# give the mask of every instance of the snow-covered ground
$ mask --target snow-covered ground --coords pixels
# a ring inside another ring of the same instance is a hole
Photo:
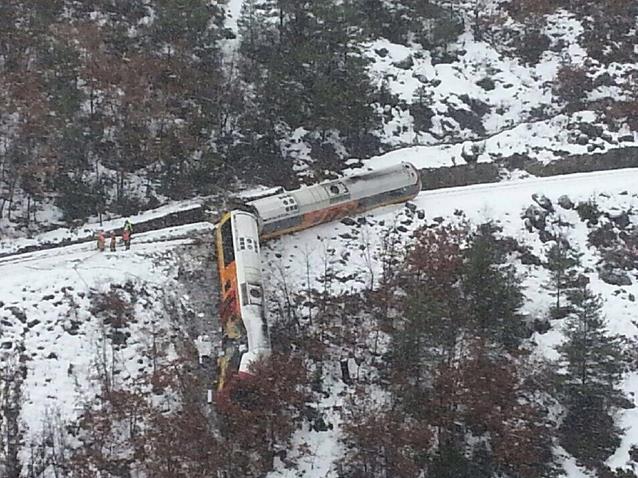
[[[411,231],[421,226],[439,221],[456,222],[462,217],[474,224],[490,221],[503,228],[502,234],[516,238],[520,243],[529,246],[536,257],[544,257],[547,247],[539,238],[538,231],[529,232],[520,214],[533,203],[532,194],[543,194],[553,202],[557,215],[575,226],[566,230],[567,237],[583,252],[583,267],[588,271],[593,291],[604,296],[604,312],[609,322],[609,331],[631,337],[638,337],[638,328],[633,324],[636,303],[631,301],[631,295],[638,298],[638,275],[634,269],[633,285],[620,288],[603,282],[598,276],[595,266],[600,258],[598,251],[587,244],[588,227],[580,220],[576,211],[564,209],[557,205],[558,197],[566,195],[575,203],[595,198],[602,211],[638,210],[638,168],[613,171],[575,174],[541,179],[530,179],[422,192],[413,202],[417,213],[402,205],[390,206],[367,213],[363,224],[330,223],[282,238],[262,246],[265,276],[271,295],[277,295],[285,283],[286,289],[293,292],[301,292],[307,289],[306,278],[310,270],[310,286],[320,289],[319,280],[328,263],[340,276],[354,278],[333,283],[333,291],[361,290],[369,284],[372,272],[377,279],[380,273],[380,265],[377,261],[381,246],[381,235],[391,227],[403,227],[402,239],[407,240]],[[295,439],[297,446],[306,443],[313,452],[301,460],[299,470],[277,469],[270,477],[337,477],[334,466],[341,456],[342,449],[338,442],[338,427],[340,420],[334,411],[344,399],[342,386],[337,386],[321,404],[327,416],[332,418],[335,428],[327,432],[299,431]],[[521,264],[518,271],[523,281],[528,299],[522,312],[537,317],[547,317],[551,299],[544,285],[549,277],[543,267]],[[634,410],[623,411],[617,419],[626,432],[622,445],[608,463],[615,467],[623,467],[629,460],[629,446],[638,444],[638,412]],[[533,339],[537,344],[537,352],[550,359],[556,358],[554,347],[562,341],[561,321],[556,321],[549,332],[535,335]],[[566,455],[562,460],[569,478],[590,476],[577,466],[572,458]],[[627,376],[623,387],[631,401],[637,391],[635,373]],[[340,372],[336,367],[333,378],[337,383]],[[638,218],[633,216],[633,224],[638,223]]]
[[[94,242],[8,257],[0,260],[0,360],[3,364],[18,360],[26,366],[25,395],[21,417],[27,427],[26,444],[42,430],[44,417],[59,413],[63,419],[73,422],[84,402],[94,394],[100,356],[108,328],[94,311],[96,296],[116,290],[128,299],[129,288],[135,292],[133,320],[124,327],[130,335],[127,346],[119,349],[112,363],[121,384],[132,383],[138,374],[149,367],[148,351],[153,334],[169,336],[176,333],[174,324],[166,314],[166,300],[188,300],[179,295],[180,288],[177,278],[180,255],[194,245],[194,234],[210,232],[212,226],[206,222],[135,235],[130,251],[125,251],[123,245],[118,242],[116,252],[102,252],[96,251]]]
[[[26,238],[18,238],[0,237],[0,254],[11,254],[28,246],[55,245],[70,241],[77,241],[95,238],[97,233],[101,230],[106,231],[112,231],[122,228],[125,220],[128,219],[134,224],[160,218],[170,214],[190,211],[201,206],[200,200],[189,200],[187,201],[176,201],[161,207],[124,218],[117,218],[105,217],[101,223],[96,220],[84,224],[80,227],[74,228],[62,227]]]
[[[0,258],[0,351],[5,361],[22,355],[27,369],[23,418],[31,435],[37,434],[46,415],[56,409],[65,419],[73,420],[82,401],[93,389],[97,358],[105,328],[92,311],[92,297],[116,288],[125,291],[128,283],[145,292],[135,304],[136,321],[128,325],[130,336],[127,347],[117,352],[118,381],[133,380],[148,364],[142,359],[150,328],[164,329],[168,333],[175,333],[162,305],[167,296],[179,292],[178,264],[181,252],[192,246],[194,234],[209,234],[212,226],[206,222],[135,235],[132,250],[100,253],[92,242]],[[598,277],[595,266],[599,258],[597,250],[587,246],[587,227],[573,210],[564,210],[555,204],[559,196],[566,195],[574,202],[596,198],[602,211],[638,210],[638,168],[552,177],[511,180],[497,183],[422,192],[413,202],[412,208],[399,205],[382,208],[355,219],[355,223],[330,223],[271,242],[262,246],[265,283],[271,295],[280,290],[283,279],[290,291],[306,290],[306,274],[310,271],[311,286],[316,286],[327,262],[343,277],[353,275],[349,279],[335,282],[334,287],[353,291],[367,286],[372,275],[379,277],[378,255],[381,235],[391,227],[398,227],[404,240],[419,226],[437,221],[454,222],[462,216],[474,224],[492,220],[503,228],[503,234],[514,237],[542,258],[546,247],[535,232],[526,229],[521,213],[532,201],[532,194],[543,194],[554,202],[558,214],[575,226],[567,232],[581,250],[594,291],[603,295],[610,331],[634,337],[638,332],[632,322],[634,306],[629,297],[638,295],[638,277],[634,277],[633,285],[621,288],[606,284]],[[306,429],[297,432],[291,456],[299,453],[299,470],[287,470],[282,464],[271,474],[271,478],[314,477],[335,477],[334,468],[343,451],[340,441],[340,410],[350,391],[339,380],[339,366],[335,363],[326,381],[331,394],[320,402],[322,412],[333,428],[323,433]],[[519,271],[526,287],[528,300],[523,311],[531,315],[545,316],[549,305],[541,286],[547,279],[543,267],[522,264]],[[619,424],[627,429],[622,445],[609,463],[622,467],[628,460],[629,447],[638,443],[638,416],[634,409],[619,414]],[[552,358],[553,346],[561,342],[560,324],[555,324],[550,332],[535,337],[538,352]],[[565,462],[569,477],[586,476],[566,457]],[[628,375],[623,385],[628,394],[636,392],[636,376]],[[394,161],[409,159],[409,151],[406,158],[394,152]],[[310,454],[300,454],[306,444]]]

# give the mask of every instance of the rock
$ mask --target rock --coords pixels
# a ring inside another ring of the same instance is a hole
[[[415,204],[411,202],[407,202],[405,205],[407,209],[408,209],[413,212],[416,211],[417,208],[416,204]]]
[[[429,83],[429,81],[427,75],[415,71],[411,75],[421,83],[425,84]]]
[[[408,55],[407,57],[401,60],[392,63],[396,68],[407,70],[411,69],[414,65],[414,61],[412,57],[412,55]]]
[[[600,279],[607,283],[607,284],[621,286],[627,286],[632,285],[631,279],[626,272],[603,267],[598,270]]]
[[[324,432],[329,430],[329,427],[323,417],[319,416],[315,420],[313,424],[313,427],[315,431],[320,432]]]
[[[349,217],[346,217],[341,220],[341,223],[347,226],[354,226],[357,224],[355,220]]]
[[[612,135],[611,134],[607,132],[603,132],[600,137],[605,141],[608,143],[612,144],[616,143],[615,142]]]
[[[439,224],[443,223],[444,222],[444,218],[442,216],[438,216],[433,218],[433,221]]]
[[[618,227],[624,229],[629,226],[631,222],[628,213],[625,211],[615,214],[611,213],[608,216],[610,220],[614,222]]]
[[[597,138],[601,136],[603,132],[603,130],[601,127],[591,123],[580,123],[578,127],[581,133],[591,138]]]
[[[632,134],[626,134],[619,136],[619,138],[618,138],[620,142],[633,142],[634,140],[634,135]]]
[[[572,209],[574,208],[574,204],[572,200],[566,195],[563,195],[558,198],[558,204],[564,209]]]
[[[5,349],[11,349],[13,345],[12,341],[5,341],[0,344],[0,348]]]
[[[57,361],[58,357],[57,354],[55,352],[51,352],[47,357],[49,359],[56,359]]]
[[[425,211],[423,210],[418,210],[417,212],[417,216],[419,220],[424,220],[425,218]]]
[[[44,301],[46,301],[54,299],[55,296],[53,294],[49,294],[42,297],[43,302]]]
[[[4,307],[5,303],[4,305],[4,302],[0,301],[0,308]]]
[[[408,232],[408,229],[405,227],[406,226],[400,225],[396,228],[399,232],[406,233]]]
[[[495,83],[491,78],[487,77],[483,78],[475,83],[482,88],[487,91],[490,91],[495,89]]]
[[[535,319],[532,325],[532,330],[540,334],[543,334],[551,330],[551,325],[549,321],[550,320]]]
[[[536,193],[535,192],[532,196],[533,201],[548,212],[553,212],[554,210],[551,200],[544,195]]]
[[[577,137],[576,142],[577,144],[582,145],[587,145],[589,142],[589,138],[588,136],[584,134],[581,134]]]
[[[26,315],[24,311],[18,307],[13,306],[11,307],[7,307],[8,310],[12,312],[12,313],[20,322],[25,323],[26,323]]]
[[[535,205],[530,205],[523,214],[522,218],[528,220],[531,226],[539,230],[544,230],[546,226],[546,220],[548,212]]]
[[[380,48],[374,50],[377,55],[383,58],[384,58],[388,55],[389,51],[385,48]]]
[[[628,300],[632,302],[635,302],[635,298],[634,294],[630,293],[628,295]]]
[[[40,323],[40,320],[36,319],[33,320],[28,322],[27,325],[28,328],[32,328]]]

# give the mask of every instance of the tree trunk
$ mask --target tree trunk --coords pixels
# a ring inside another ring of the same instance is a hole
[[[31,203],[31,196],[29,193],[27,196],[27,206],[26,221],[26,225],[29,226],[30,222]]]

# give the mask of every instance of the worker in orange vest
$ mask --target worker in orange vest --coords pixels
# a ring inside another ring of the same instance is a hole
[[[98,234],[97,241],[97,249],[101,252],[103,252],[105,248],[105,240],[104,233],[101,229]]]
[[[128,228],[124,228],[122,232],[122,239],[125,245],[125,249],[129,251],[130,245],[130,240],[131,236],[130,229]]]

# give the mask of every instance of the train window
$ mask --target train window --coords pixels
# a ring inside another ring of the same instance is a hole
[[[332,196],[337,196],[344,195],[348,193],[348,190],[344,183],[338,182],[337,182],[327,185],[326,188],[327,192]]]
[[[261,286],[258,284],[248,284],[248,300],[250,304],[255,305],[261,305],[262,303],[263,295]]]
[[[228,267],[235,259],[232,231],[231,224],[231,218],[222,225],[221,233],[222,237],[222,246],[224,262],[225,267]]]

